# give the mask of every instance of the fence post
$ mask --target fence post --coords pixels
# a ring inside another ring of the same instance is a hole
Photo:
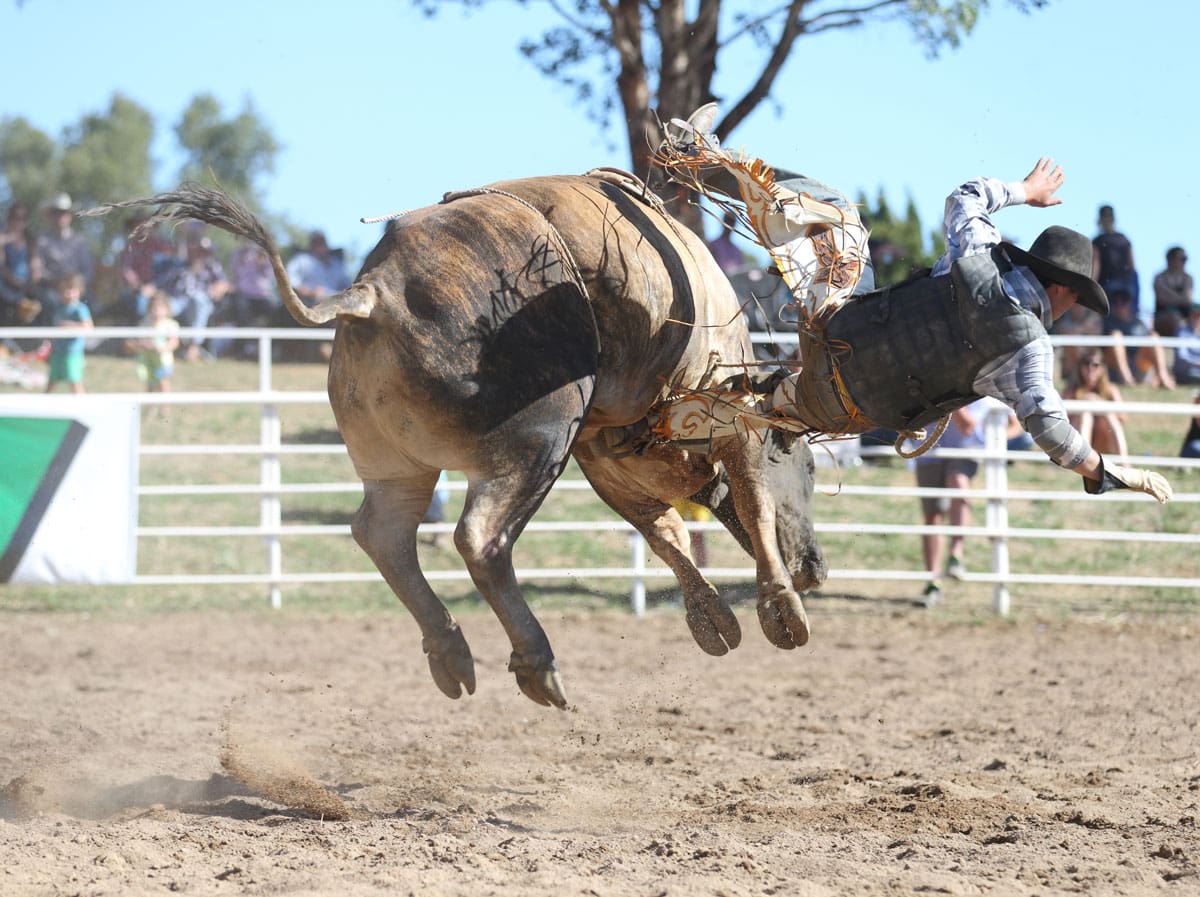
[[[989,529],[1001,531],[998,535],[992,537],[992,573],[1002,578],[994,584],[993,598],[994,611],[1004,617],[1009,613],[1010,599],[1007,583],[1004,579],[1009,573],[1007,489],[1007,430],[1009,413],[1007,408],[991,409],[985,420],[985,486],[989,494],[986,510],[986,524]]]
[[[260,525],[276,534],[266,536],[268,572],[272,580],[269,587],[269,597],[272,608],[279,609],[282,603],[280,577],[282,573],[282,557],[281,540],[277,534],[282,521],[279,487],[282,481],[280,456],[277,450],[281,444],[281,427],[278,404],[264,404],[261,409],[260,426],[260,438],[264,451],[261,457],[260,469],[263,491],[260,508]],[[259,341],[259,388],[261,392],[269,392],[272,388],[272,349],[270,336],[264,334]]]
[[[645,580],[644,576],[646,568],[646,547],[644,539],[640,532],[635,531],[631,535],[631,544],[633,581],[631,595],[631,610],[637,617],[645,614]]]

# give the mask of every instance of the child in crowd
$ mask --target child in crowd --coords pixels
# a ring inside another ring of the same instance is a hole
[[[56,383],[66,383],[74,394],[84,393],[83,382],[85,339],[81,336],[68,339],[55,338],[49,355],[49,375],[45,392],[53,391]],[[94,326],[89,308],[82,302],[86,281],[80,273],[64,275],[56,284],[60,305],[55,326],[77,330],[90,329]]]
[[[1082,350],[1075,369],[1069,373],[1067,390],[1062,394],[1065,399],[1121,402],[1122,398],[1119,389],[1110,381],[1102,350],[1098,347],[1087,347]],[[1088,412],[1069,413],[1069,422],[1076,428],[1086,441],[1102,454],[1125,457],[1129,454],[1123,426],[1125,415],[1114,413],[1098,413]]]
[[[155,331],[154,335],[140,340],[137,358],[137,375],[150,392],[170,392],[174,363],[174,353],[179,345],[179,323],[171,317],[170,298],[161,290],[156,290],[150,297],[143,325],[153,327]]]

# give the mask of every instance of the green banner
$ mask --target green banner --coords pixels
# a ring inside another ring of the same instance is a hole
[[[87,432],[87,428],[75,420],[53,418],[0,417],[0,468],[5,472],[0,484],[0,583],[8,581],[28,546],[54,494],[66,473]]]

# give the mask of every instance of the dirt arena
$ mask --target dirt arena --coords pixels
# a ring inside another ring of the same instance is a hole
[[[414,624],[404,614],[320,615],[299,611],[121,616],[9,613],[1,617],[0,895],[284,894],[357,895],[865,895],[898,894],[1095,895],[1200,894],[1200,702],[1200,626],[1190,620],[957,621],[920,611],[831,601],[811,602],[815,633],[810,646],[790,654],[768,647],[750,607],[740,609],[744,644],[724,659],[705,656],[694,645],[678,610],[659,610],[640,620],[623,613],[540,613],[559,657],[572,708],[565,713],[536,706],[520,695],[505,668],[509,649],[495,620],[483,610],[461,617],[477,661],[478,692],[456,703],[440,696],[427,673]]]

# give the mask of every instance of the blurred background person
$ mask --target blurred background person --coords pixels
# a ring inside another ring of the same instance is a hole
[[[1056,336],[1070,337],[1079,336],[1089,337],[1104,335],[1105,318],[1095,311],[1076,302],[1054,323],[1051,332]],[[1066,345],[1061,348],[1059,360],[1062,379],[1066,380],[1070,379],[1070,372],[1074,370],[1084,347],[1076,345]]]
[[[1110,382],[1102,350],[1098,347],[1084,348],[1062,396],[1069,400],[1120,402],[1122,398],[1118,388]],[[1125,415],[1115,412],[1102,413],[1088,411],[1070,413],[1068,417],[1071,424],[1095,450],[1103,454],[1127,457],[1128,453],[1126,438],[1123,426]]]
[[[277,294],[274,273],[266,253],[258,246],[248,241],[244,241],[231,255],[229,264],[235,319],[239,326],[269,326],[281,304]]]
[[[4,227],[0,234],[0,294],[6,302],[15,302],[24,295],[31,283],[31,270],[32,244],[29,237],[27,208],[19,202],[10,205],[6,213]]]
[[[1114,290],[1110,298],[1110,313],[1103,321],[1103,332],[1114,338],[1114,345],[1107,348],[1105,354],[1109,369],[1109,378],[1124,384],[1147,384],[1167,390],[1175,389],[1175,379],[1168,366],[1163,346],[1156,342],[1148,345],[1126,346],[1123,341],[1127,337],[1157,339],[1158,333],[1152,330],[1138,317],[1131,297],[1124,289]],[[1069,379],[1071,369],[1064,367],[1064,375]]]
[[[286,266],[287,273],[296,293],[306,305],[311,307],[325,297],[346,289],[351,285],[351,279],[345,269],[343,256],[340,251],[331,249],[323,232],[315,229],[310,235],[307,250],[296,253]],[[317,348],[319,359],[326,361],[330,358],[332,343],[322,343]],[[294,353],[300,357],[309,356],[308,352],[301,351]]]
[[[229,269],[232,292],[230,299],[232,303],[234,323],[242,327],[269,327],[275,323],[275,316],[281,311],[281,304],[277,292],[273,269],[265,252],[258,246],[247,240],[242,242],[229,258]],[[238,340],[234,352],[240,357],[257,358],[258,340]]]
[[[1153,282],[1155,297],[1155,306],[1154,329],[1163,336],[1174,337],[1179,327],[1187,315],[1193,300],[1193,279],[1185,269],[1187,255],[1182,247],[1176,246],[1169,249],[1166,255],[1166,269],[1157,274]]]
[[[954,411],[944,432],[936,444],[936,449],[982,449],[985,444],[985,420],[993,410],[1004,412],[1008,418],[1007,434],[1022,430],[1015,414],[1000,400],[984,397]],[[979,467],[979,460],[971,458],[938,456],[934,450],[916,457],[914,464],[917,485],[923,488],[957,490],[968,490]],[[971,523],[971,505],[967,496],[947,494],[920,498],[924,524],[928,526],[940,526],[947,522],[954,527],[968,527]],[[939,533],[922,534],[923,556],[929,579],[922,596],[922,602],[927,608],[936,605],[942,598],[943,557],[946,547],[946,537]],[[964,559],[965,534],[957,532],[949,539],[949,553],[945,557],[944,576],[961,581],[966,570]]]
[[[350,286],[351,280],[345,269],[342,254],[331,249],[323,232],[316,230],[310,234],[307,250],[296,253],[286,266],[287,273],[298,296],[310,307],[325,297],[346,289]]]
[[[160,285],[170,298],[172,315],[182,326],[200,328],[208,326],[217,304],[224,299],[229,289],[229,283],[222,267],[214,256],[211,238],[191,236],[186,243],[186,261],[170,270]],[[204,337],[192,337],[187,340],[184,357],[188,361],[209,360],[214,356],[204,346]]]
[[[40,276],[40,263],[34,251],[34,239],[29,225],[27,208],[21,203],[15,201],[7,210],[4,227],[0,234],[0,326],[8,326],[35,323],[42,309],[42,304],[33,296],[33,284]],[[14,342],[8,348],[14,351],[20,351],[20,346]]]
[[[156,281],[165,268],[169,267],[178,254],[174,241],[164,236],[156,229],[133,236],[137,228],[149,218],[149,212],[137,211],[126,220],[126,232],[131,235],[126,238],[119,260],[123,291],[121,299],[121,316],[129,323],[138,322],[146,317],[150,298],[156,290]]]
[[[57,383],[65,383],[74,394],[84,393],[83,380],[85,357],[85,338],[80,335],[69,339],[54,338],[49,354],[49,371],[46,392],[52,392]],[[57,327],[78,331],[92,329],[93,323],[90,311],[83,301],[85,281],[80,273],[71,273],[61,276],[56,284]]]
[[[1098,211],[1099,232],[1093,240],[1093,280],[1097,281],[1110,299],[1113,291],[1119,289],[1127,291],[1132,298],[1139,316],[1149,325],[1153,318],[1153,310],[1142,309],[1139,301],[1140,283],[1134,260],[1132,246],[1128,238],[1117,230],[1115,224],[1115,211],[1111,205],[1102,205]]]
[[[1175,378],[1178,383],[1192,385],[1200,385],[1200,303],[1194,303],[1190,306],[1187,318],[1181,325],[1175,336],[1184,342],[1176,347],[1173,369]]]
[[[1191,418],[1189,428],[1180,451],[1180,457],[1187,458],[1200,459],[1200,415]],[[1200,405],[1200,391],[1194,397],[1194,403]]]
[[[139,341],[136,367],[138,378],[150,392],[170,392],[174,365],[174,354],[179,346],[179,323],[171,317],[170,299],[164,291],[157,290],[149,298],[147,313],[141,324],[154,328],[154,334]],[[159,417],[165,417],[165,406],[159,406]]]
[[[34,251],[40,261],[41,270],[40,285],[46,292],[53,292],[65,276],[76,274],[83,279],[84,295],[82,301],[86,303],[88,293],[95,270],[95,264],[91,249],[85,238],[73,229],[73,207],[71,197],[66,193],[58,193],[44,210],[49,227],[37,236]]]
[[[736,214],[731,211],[726,211],[723,217],[722,224],[720,231],[716,237],[707,243],[709,248],[718,264],[727,274],[740,272],[746,265],[745,257],[742,251],[731,239],[738,220]]]
[[[442,469],[437,479],[430,504],[422,518],[421,523],[441,523],[445,521],[449,499],[448,472]],[[441,533],[434,532],[429,536],[428,544],[437,548],[441,543]]]

